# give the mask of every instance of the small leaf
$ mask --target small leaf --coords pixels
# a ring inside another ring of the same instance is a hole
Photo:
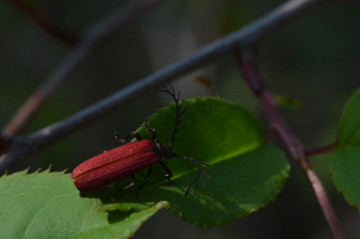
[[[129,210],[125,212],[119,213],[107,212],[102,209],[102,204],[101,200],[92,198],[81,198],[71,179],[69,174],[57,173],[50,173],[47,171],[39,173],[27,174],[23,172],[16,173],[9,176],[2,176],[0,182],[0,232],[1,238],[68,238],[72,237],[97,238],[127,238],[135,232],[145,220],[167,204],[163,202],[137,212]],[[100,231],[102,236],[98,236]]]
[[[338,190],[342,192],[346,200],[352,205],[356,206],[360,212],[360,176],[359,172],[360,168],[360,147],[349,146],[347,147],[342,147],[335,150],[332,155],[330,166],[330,170],[332,174],[335,185]]]
[[[295,99],[291,98],[287,96],[281,95],[276,94],[275,97],[276,102],[282,107],[286,109],[293,110],[297,110],[301,108],[302,107],[302,103],[299,101]]]
[[[332,154],[330,165],[330,170],[332,174],[335,185],[340,192],[342,192],[345,198],[351,205],[355,205],[360,212],[360,176],[359,172],[360,168],[360,105],[360,90],[357,90],[352,96],[346,105],[341,119],[338,134],[338,147]]]
[[[355,145],[360,146],[360,90],[359,90],[355,92],[347,103],[344,110],[343,114],[341,118],[340,123],[338,135],[339,139],[339,145],[344,145],[346,146],[351,145]]]

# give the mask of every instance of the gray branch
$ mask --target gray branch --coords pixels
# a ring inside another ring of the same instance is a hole
[[[77,131],[85,127],[98,121],[122,106],[126,102],[139,96],[144,93],[149,91],[169,82],[175,78],[207,64],[216,61],[225,56],[247,47],[252,47],[256,46],[263,40],[271,36],[274,32],[295,21],[300,15],[309,10],[315,5],[326,0],[293,0],[285,3],[268,14],[247,26],[208,45],[202,48],[191,55],[168,66],[136,82],[95,104],[75,114],[64,120],[44,128],[39,131],[28,136],[15,138],[11,148],[6,157],[2,160],[1,169],[5,169],[11,162],[18,159],[40,151],[42,149],[51,145]]]
[[[19,132],[26,124],[36,111],[38,111],[41,106],[44,102],[55,89],[69,77],[69,76],[79,65],[93,50],[116,32],[127,23],[145,11],[145,10],[161,1],[159,0],[143,0],[133,2],[116,10],[110,15],[87,29],[82,35],[79,42],[67,55],[60,63],[56,69],[49,76],[39,88],[29,97],[5,126],[2,131],[5,135],[12,136]]]

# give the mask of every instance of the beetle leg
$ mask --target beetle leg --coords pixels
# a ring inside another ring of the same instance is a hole
[[[204,169],[208,169],[207,166],[211,166],[210,165],[194,159],[185,156],[181,156],[176,154],[173,155],[176,157],[181,158],[189,161],[195,164],[198,168],[197,174],[193,181],[187,186],[184,196],[186,197],[188,194],[192,186],[195,184],[194,193],[195,194],[196,194],[198,181],[201,177],[201,174],[205,174],[209,179],[210,177],[204,170]],[[203,184],[204,186],[204,183]]]
[[[201,176],[201,168],[198,168],[197,176],[195,178],[187,187],[184,195],[186,197],[188,194],[190,190],[193,185],[194,184],[195,184],[194,193],[195,195],[197,191],[197,189],[198,181]]]
[[[134,186],[136,181],[136,180],[134,175],[131,175],[131,183],[128,185],[122,188],[124,189],[121,190],[126,190]]]
[[[121,191],[126,190],[127,190],[135,185],[136,181],[135,175],[131,175],[130,178],[131,176],[131,183],[125,186],[120,190],[117,190],[116,193],[115,191],[111,197],[111,199],[112,201],[116,201],[117,194],[120,194]]]
[[[128,135],[126,135],[124,139],[120,139],[118,133],[119,132],[115,132],[115,140],[120,143],[125,143],[129,142],[131,138],[135,137],[137,141],[143,140],[142,139],[142,138],[140,134],[135,131],[130,132]]]
[[[145,177],[145,182],[138,187],[136,192],[135,196],[138,196],[139,194],[140,189],[146,185],[150,180],[151,175],[152,171],[152,167],[150,165],[147,172],[147,173]]]
[[[175,182],[171,180],[172,174],[171,170],[167,167],[165,163],[159,160],[159,162],[163,168],[167,173],[166,175],[165,173],[165,178],[167,179],[169,183],[173,184],[177,184]]]
[[[80,191],[79,195],[82,197],[87,197],[85,196],[89,193],[86,191]]]

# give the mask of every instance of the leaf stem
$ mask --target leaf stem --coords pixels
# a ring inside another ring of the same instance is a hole
[[[310,149],[305,149],[305,152],[307,156],[312,156],[320,154],[329,153],[330,153],[337,148],[337,144],[335,142],[334,144],[326,145],[321,147]]]
[[[277,105],[274,96],[266,87],[257,69],[254,57],[252,53],[248,51],[245,51],[239,54],[237,58],[240,69],[244,79],[254,93],[260,100],[271,125],[281,139],[292,158],[299,164],[306,176],[314,192],[319,203],[325,218],[329,226],[332,235],[334,239],[343,239],[344,237],[334,210],[323,186],[320,180],[312,168],[310,163],[307,158],[306,150],[283,119],[277,109]]]
[[[42,7],[38,6],[39,5],[38,3],[35,7],[35,4],[30,4],[29,2],[21,0],[5,0],[9,3],[12,4],[24,12],[29,16],[34,19],[37,23],[39,25],[50,34],[65,43],[69,45],[74,45],[78,42],[79,38],[79,36],[75,34],[62,30],[53,20],[50,15],[48,15]]]

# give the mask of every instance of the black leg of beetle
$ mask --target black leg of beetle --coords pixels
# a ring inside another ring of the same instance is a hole
[[[178,155],[174,153],[173,156],[175,157],[184,159],[189,161],[196,165],[199,168],[205,168],[211,165],[209,165],[209,164],[201,162],[201,161],[193,159],[194,158],[190,158],[185,156]],[[210,176],[205,173],[208,177]]]
[[[130,184],[129,184],[125,186],[120,190],[118,190],[112,193],[111,199],[112,201],[116,201],[117,194],[120,194],[121,191],[127,190],[135,185],[136,181],[135,175],[131,175],[131,180]]]
[[[124,139],[120,139],[118,133],[119,132],[115,132],[115,140],[120,143],[125,143],[129,142],[131,138],[135,137],[137,141],[143,140],[142,139],[141,135],[136,132],[137,131],[133,131],[131,132],[127,135],[126,135]]]
[[[172,97],[175,103],[176,107],[176,117],[174,126],[170,142],[169,146],[171,150],[175,139],[176,132],[178,131],[178,126],[181,122],[182,121],[181,116],[183,115],[184,111],[181,111],[184,101],[180,101],[182,102],[179,104],[180,98],[180,90],[177,95],[178,96],[176,96],[174,88],[171,85],[171,91],[166,88],[159,90],[159,91],[167,93]]]
[[[163,168],[167,173],[165,176],[165,177],[168,181],[170,184],[176,184],[175,182],[171,180],[172,174],[171,170],[167,167],[165,163],[159,160],[159,162]]]
[[[186,197],[188,194],[190,190],[193,185],[194,184],[195,184],[194,193],[195,195],[197,191],[197,189],[198,181],[201,176],[201,172],[202,172],[200,168],[198,168],[197,176],[195,178],[187,187],[184,195]]]
[[[81,197],[85,197],[88,193],[87,191],[80,191],[80,193],[79,193]]]
[[[201,174],[205,174],[206,176],[210,178],[210,176],[203,170],[208,168],[205,167],[210,166],[210,165],[194,159],[193,158],[185,157],[187,156],[182,156],[174,154],[175,157],[181,158],[189,161],[193,163],[198,167],[198,171],[196,176],[194,180],[187,186],[185,193],[185,197],[187,196],[192,186],[195,184],[194,193],[195,195],[197,191],[197,187],[198,181],[201,177]]]
[[[128,185],[123,187],[122,190],[126,190],[134,186],[136,182],[136,180],[135,175],[131,175],[131,183]]]
[[[138,196],[139,194],[140,189],[146,185],[149,181],[151,176],[152,171],[152,167],[150,166],[148,169],[147,173],[145,177],[145,182],[138,187],[136,192],[135,196]]]

